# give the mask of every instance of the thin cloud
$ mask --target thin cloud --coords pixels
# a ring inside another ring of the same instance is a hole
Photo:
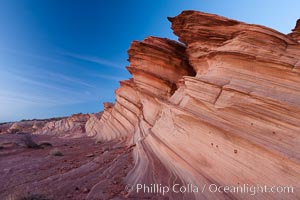
[[[52,72],[44,70],[39,71],[39,73],[27,73],[22,70],[7,70],[6,72],[11,78],[32,84],[50,89],[52,89],[66,91],[66,90],[60,87],[59,87],[54,86],[54,84],[49,84],[39,81],[35,80],[37,79],[42,80],[48,80],[53,83],[57,82],[64,83],[73,83],[72,86],[82,86],[90,88],[94,88],[96,87],[79,79],[59,73]]]
[[[93,74],[90,76],[92,76],[103,79],[115,81],[120,81],[128,79],[127,78],[116,76],[107,75],[97,74]]]
[[[0,93],[0,104],[2,105],[6,104],[21,105],[26,106],[24,105],[35,106],[50,106],[67,105],[86,102],[88,101],[95,100],[95,98],[88,97],[84,96],[81,95],[74,98],[74,96],[60,96],[62,95],[55,96],[49,95],[51,96],[41,96],[34,94],[28,94],[24,92],[20,91],[8,91],[2,90]]]
[[[61,54],[67,56],[77,59],[94,63],[107,66],[110,67],[121,69],[125,69],[125,67],[122,67],[122,65],[116,63],[102,58],[92,56],[88,56],[82,55],[66,52],[65,52]]]
[[[39,69],[39,73],[40,74],[36,74],[30,73],[31,74],[27,74],[32,77],[33,76],[37,78],[44,79],[45,79],[67,83],[74,83],[77,85],[85,86],[86,87],[94,88],[96,87],[79,79],[73,77],[58,73],[44,70],[40,70],[41,68],[39,67],[34,67],[38,69]],[[125,70],[125,67],[122,66],[122,64],[118,64],[114,62],[104,59],[97,57],[81,55],[68,52],[61,51],[60,55],[67,56],[77,59],[94,63],[106,66]],[[44,61],[53,63],[69,65],[70,63],[63,61],[59,59],[55,59],[51,57],[44,56],[35,54],[28,52],[23,51],[4,48],[0,47],[0,51],[3,51],[14,54],[21,55]],[[122,77],[118,77],[102,75],[99,75],[98,77],[109,80],[119,81],[125,79]],[[25,71],[20,71],[14,70],[13,73],[22,74],[22,77],[24,77],[23,74],[27,72]],[[50,87],[48,86],[44,86],[48,88]],[[51,77],[53,79],[48,79]],[[27,82],[29,82],[28,79]],[[41,85],[43,84],[38,84]]]
[[[71,83],[75,83],[76,86],[82,86],[86,87],[95,88],[95,86],[88,83],[79,79],[61,73],[53,72],[46,70],[42,70],[40,68],[38,72],[25,73],[27,72],[23,70],[5,70],[12,74],[24,77],[24,73],[27,76],[40,79],[47,80],[54,82]]]
[[[53,90],[60,91],[66,93],[78,95],[81,95],[81,93],[79,92],[70,91],[69,89],[65,89],[61,87],[54,86],[53,84],[50,84],[35,80],[32,78],[28,78],[21,74],[14,72],[7,72],[11,78],[15,79],[16,81],[20,81],[26,83],[40,87],[41,87]]]
[[[39,105],[43,106],[48,105],[56,105],[62,102],[61,99],[45,97],[33,94],[30,94],[30,95],[22,91],[1,90],[0,95],[0,101],[1,105],[6,104],[21,105]]]
[[[77,84],[75,85],[80,85],[92,88],[94,88],[94,86],[79,79],[77,79],[73,77],[65,75],[58,73],[50,72],[46,72],[44,73],[48,76],[54,77],[54,79],[60,81],[65,82],[69,82]]]
[[[12,49],[0,47],[0,51],[5,52],[11,54],[13,54],[17,56],[22,56],[35,59],[36,60],[44,61],[48,63],[49,62],[59,64],[68,65],[69,63],[59,59],[56,59],[52,57],[41,55],[35,54],[27,51],[23,51]]]
[[[43,105],[41,106],[48,105],[56,105],[60,102],[58,101],[54,101],[44,98],[36,98],[33,96],[32,96],[29,98],[23,98],[25,97],[18,95],[20,96],[4,96],[6,97],[1,96],[0,98],[0,102],[2,105],[5,104],[11,104],[15,105],[19,104],[24,105]]]
[[[46,70],[42,70],[38,73],[27,73],[22,70],[12,70],[10,69],[5,71],[0,74],[0,85],[0,96],[2,96],[2,102],[17,101],[25,103],[30,101],[38,103],[43,101],[47,105],[64,105],[87,102],[88,101],[92,101],[97,99],[93,92],[96,87],[81,80],[58,73],[50,72]],[[36,86],[42,88],[42,90],[36,91],[31,94],[28,94],[28,90],[20,90],[16,91],[15,84],[26,84],[26,88],[31,88],[29,87]],[[72,88],[68,88],[64,87],[60,84],[55,83],[55,80],[59,80],[65,82],[77,83],[71,86],[78,85],[82,85],[87,86],[80,90]],[[8,85],[4,87],[4,83],[8,80],[12,82],[12,85]],[[101,90],[107,92],[105,87]],[[38,91],[47,91],[47,93],[43,92],[41,93]],[[45,82],[43,81],[47,79],[50,81]],[[11,89],[7,90],[8,86]],[[90,90],[91,86],[94,89]],[[6,97],[6,99],[3,98]]]

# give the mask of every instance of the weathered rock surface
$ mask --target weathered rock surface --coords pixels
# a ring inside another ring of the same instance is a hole
[[[86,121],[85,126],[85,131],[87,136],[95,136],[97,133],[97,129],[100,123],[101,118],[102,114],[102,112],[98,112],[100,113],[89,114],[89,119]]]
[[[294,39],[298,41],[299,43],[300,41],[300,19],[298,19],[296,23],[296,25],[294,29],[293,28],[292,33],[288,34],[290,36]]]
[[[15,133],[23,133],[40,134],[53,135],[61,137],[72,137],[91,136],[95,135],[97,130],[97,126],[100,122],[100,120],[102,113],[86,114],[75,114],[68,117],[55,118],[36,120],[38,119],[30,120],[24,120],[17,122],[12,122],[0,124],[0,134],[10,133],[14,134]]]
[[[300,199],[300,61],[299,22],[291,35],[286,35],[266,27],[239,22],[215,15],[192,11],[185,11],[176,17],[170,19],[173,30],[183,44],[163,38],[150,37],[141,42],[134,41],[128,51],[130,64],[128,69],[133,79],[122,81],[120,88],[116,90],[116,105],[105,105],[105,110],[97,129],[97,138],[103,142],[115,139],[127,140],[129,144],[135,144],[134,155],[135,166],[127,177],[127,183],[159,184],[171,186],[177,183],[182,185],[193,184],[200,188],[214,184],[221,186],[241,186],[245,184],[252,186],[293,186],[294,193],[261,192],[253,196],[248,193],[233,193],[209,192],[207,187],[203,192],[168,193],[164,195],[174,199]],[[138,198],[140,194],[133,192],[128,197]],[[148,193],[149,197],[157,195]]]
[[[17,133],[32,133],[44,127],[45,124],[52,121],[58,121],[65,118],[52,118],[48,119],[42,119],[24,120],[16,122],[12,122],[4,123],[0,124],[0,132],[1,134],[12,133],[12,134]]]
[[[80,137],[86,134],[85,125],[88,120],[89,120],[90,116],[89,114],[75,114],[71,116],[60,120],[57,120],[51,121],[47,123],[41,128],[35,131],[34,134],[41,134],[54,135],[62,137]]]

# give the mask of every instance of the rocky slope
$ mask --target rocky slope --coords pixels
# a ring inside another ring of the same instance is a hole
[[[127,177],[127,183],[134,185],[141,183],[149,185],[153,183],[171,186],[177,183],[184,186],[193,184],[204,190],[197,192],[168,192],[164,197],[174,199],[300,199],[300,62],[299,21],[291,34],[286,35],[263,26],[248,24],[215,15],[192,11],[185,11],[173,18],[169,18],[174,32],[179,38],[180,43],[163,38],[149,37],[140,42],[134,41],[128,51],[130,64],[127,68],[132,75],[132,79],[121,82],[121,86],[116,92],[116,105],[106,104],[104,113],[97,127],[97,139],[103,141],[118,139],[125,140],[131,145],[137,145],[134,149],[134,167]],[[252,195],[246,192],[212,192],[205,188],[213,184],[217,186],[294,186],[294,193],[262,192]],[[133,189],[129,196],[138,198],[142,194]],[[150,197],[160,194],[145,192]]]
[[[63,138],[49,135],[30,135],[32,141],[38,144],[45,144],[45,142],[52,145],[43,146],[43,148],[32,148],[24,146],[24,137],[29,134],[0,134],[0,199],[3,200],[22,200],[26,199],[35,200],[79,200],[88,199],[92,200],[107,199],[123,199],[126,194],[124,190],[125,186],[123,180],[124,177],[132,167],[132,149],[124,145],[122,141],[118,142],[114,141],[100,144],[96,144],[92,138],[88,137],[73,138],[67,137]],[[90,194],[91,189],[97,195]]]

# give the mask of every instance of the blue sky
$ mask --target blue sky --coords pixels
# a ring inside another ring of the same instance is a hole
[[[175,16],[183,10],[197,10],[221,15],[249,23],[253,23],[265,25],[284,33],[289,33],[294,26],[296,21],[300,16],[300,0],[276,1],[272,0],[223,0],[123,0],[16,0],[0,0],[0,122],[37,118],[44,118],[69,115],[75,113],[97,112],[102,110],[102,103],[106,101],[115,102],[114,90],[119,86],[119,81],[130,77],[129,73],[125,70],[125,66],[130,65],[127,61],[127,51],[132,40],[140,40],[151,35],[175,39],[166,16]]]

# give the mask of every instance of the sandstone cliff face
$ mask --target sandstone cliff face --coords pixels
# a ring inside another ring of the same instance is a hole
[[[193,184],[200,186],[214,184],[224,186],[252,185],[285,186],[294,186],[294,193],[259,193],[254,196],[240,193],[213,193],[208,191],[195,193],[167,193],[173,199],[272,199],[276,198],[295,199],[300,197],[300,65],[299,22],[292,34],[285,35],[269,28],[257,25],[251,25],[214,15],[192,11],[185,11],[176,17],[168,19],[172,22],[172,28],[183,44],[163,38],[150,37],[141,42],[134,41],[128,51],[130,64],[128,70],[132,75],[132,79],[121,82],[121,86],[116,92],[116,105],[106,104],[104,113],[97,127],[97,139],[104,141],[118,139],[136,145],[134,152],[135,166],[127,178],[129,184],[144,183],[160,183],[164,185],[183,184]]]

